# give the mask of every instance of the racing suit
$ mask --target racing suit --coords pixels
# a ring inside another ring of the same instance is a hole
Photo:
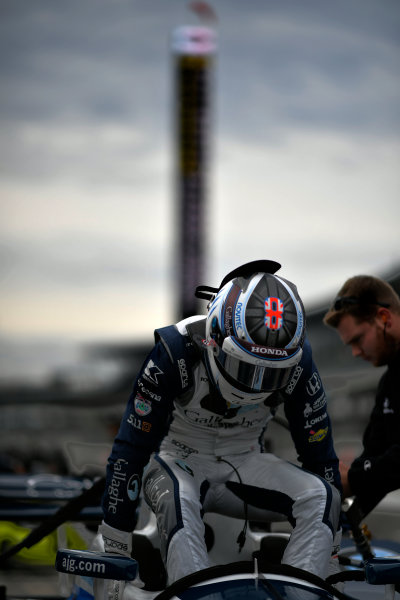
[[[202,517],[207,511],[250,520],[269,521],[279,513],[279,521],[284,514],[294,527],[282,561],[326,578],[331,553],[333,536],[337,530],[340,510],[340,478],[326,403],[326,396],[307,340],[304,346],[302,359],[295,369],[287,387],[255,405],[229,405],[213,387],[207,366],[207,356],[201,341],[205,336],[205,317],[193,317],[176,324],[155,331],[156,343],[139,372],[109,458],[105,493],[102,502],[105,523],[119,530],[132,531],[135,525],[135,516],[141,490],[146,501],[156,515],[162,555],[170,583],[181,577],[209,566]],[[299,459],[303,469],[264,451],[263,436],[272,411],[282,402]]]
[[[400,394],[399,385],[400,361],[400,352],[398,352],[388,366],[379,383],[376,395],[375,404],[363,437],[363,453],[354,460],[348,472],[348,477],[351,490],[356,496],[364,514],[369,513],[387,493],[400,488]]]

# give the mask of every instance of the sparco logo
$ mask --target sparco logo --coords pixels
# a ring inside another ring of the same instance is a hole
[[[297,366],[295,370],[291,380],[288,385],[286,389],[285,388],[286,393],[290,395],[293,391],[303,371],[303,367]]]
[[[172,445],[173,444],[183,451],[183,453],[185,456],[186,457],[193,453],[198,453],[198,450],[190,447],[177,440],[173,439],[172,441]]]
[[[283,349],[273,348],[269,348],[261,346],[252,346],[251,348],[251,352],[262,354],[266,354],[274,356],[281,356],[285,357],[289,355],[288,354],[287,351]]]
[[[128,551],[128,545],[117,540],[114,540],[103,535],[104,542],[106,547],[109,548],[117,549],[121,551]]]
[[[188,385],[188,374],[185,361],[184,359],[178,359],[178,364],[180,375],[181,380],[182,388],[186,388]]]

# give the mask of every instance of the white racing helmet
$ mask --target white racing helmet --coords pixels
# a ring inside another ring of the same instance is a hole
[[[207,350],[207,362],[215,384],[225,399],[236,404],[253,404],[260,403],[274,391],[284,388],[289,382],[294,369],[301,359],[305,332],[305,319],[303,305],[294,284],[274,274],[281,266],[272,261],[254,261],[236,269],[225,277],[219,289],[204,286],[196,289],[197,297],[210,298],[206,323],[206,338],[203,342]]]

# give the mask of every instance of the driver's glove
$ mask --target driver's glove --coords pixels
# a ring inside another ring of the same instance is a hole
[[[132,546],[132,533],[119,530],[108,525],[103,521],[99,527],[98,532],[102,537],[102,541],[104,545],[104,551],[108,553],[125,556],[131,558]],[[138,574],[134,580],[130,582],[113,580],[107,581],[107,594],[108,600],[122,600],[125,588],[133,586],[137,589],[145,586]],[[126,596],[130,594],[129,593],[124,595]]]

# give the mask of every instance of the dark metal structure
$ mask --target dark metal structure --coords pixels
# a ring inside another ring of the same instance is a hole
[[[177,225],[176,229],[178,236],[177,260],[178,266],[177,274],[178,280],[177,318],[180,319],[198,313],[200,309],[199,301],[193,296],[196,286],[203,281],[206,242],[205,237],[206,226],[205,221],[207,198],[207,183],[210,111],[213,59],[216,48],[216,34],[211,28],[184,26],[174,31],[172,48],[174,55],[175,89],[176,169]]]

